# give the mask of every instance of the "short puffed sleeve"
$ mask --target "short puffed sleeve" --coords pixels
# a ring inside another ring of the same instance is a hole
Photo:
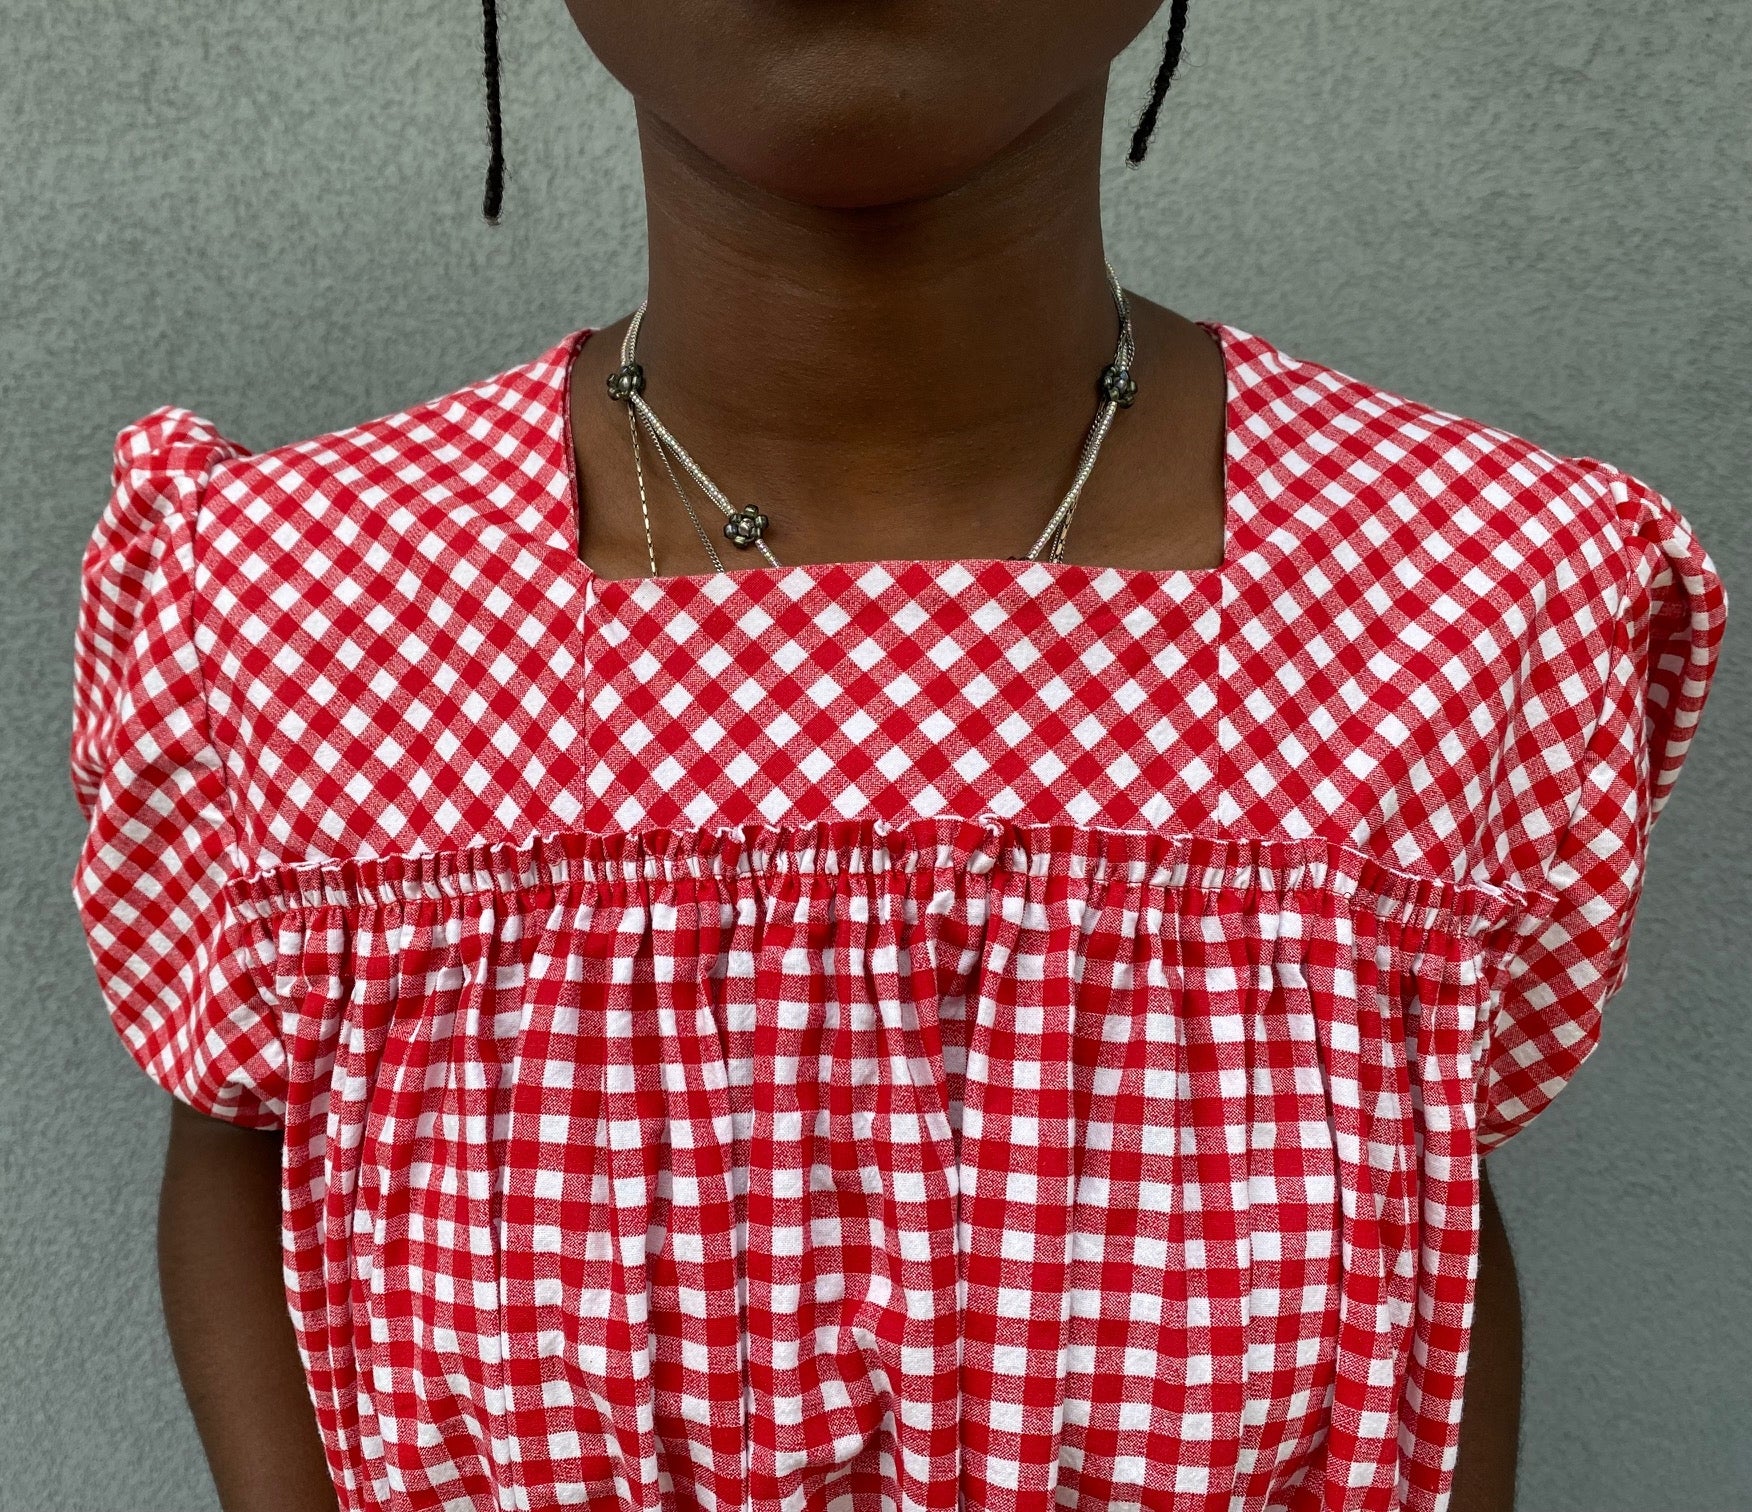
[[[1717,663],[1727,608],[1723,583],[1685,518],[1657,490],[1605,464],[1583,458],[1588,483],[1612,518],[1559,573],[1537,641],[1544,677],[1527,700],[1526,749],[1511,752],[1506,777],[1523,801],[1518,844],[1539,855],[1540,905],[1526,921],[1491,1022],[1478,1090],[1478,1144],[1488,1151],[1518,1132],[1549,1104],[1600,1041],[1601,1009],[1626,981],[1631,927],[1642,889],[1652,825],[1668,800],[1691,745]]]
[[[224,767],[210,736],[205,686],[193,636],[196,584],[196,527],[204,490],[214,467],[247,453],[195,414],[166,406],[123,430],[116,441],[111,496],[84,549],[76,631],[70,764],[72,787],[88,826],[71,883],[107,1011],[133,1058],[162,1088],[207,1115],[252,1128],[278,1128],[284,1116],[284,1057],[273,1004],[263,987],[261,926],[234,917],[223,889],[241,865]]]

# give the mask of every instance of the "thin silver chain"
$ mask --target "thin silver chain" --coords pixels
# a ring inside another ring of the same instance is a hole
[[[651,529],[638,430],[639,413],[629,405],[628,417],[651,575],[657,575],[654,541]],[[653,445],[716,571],[724,571],[722,562],[671,464],[668,453],[653,434]]]
[[[1067,493],[1028,553],[1027,560],[1036,560],[1041,550],[1051,541],[1051,560],[1061,563],[1071,519],[1083,489],[1093,469],[1097,456],[1121,403],[1110,397],[1105,397],[1086,437],[1077,472]],[[1109,263],[1106,268],[1110,286],[1119,312],[1120,335],[1113,365],[1129,375],[1136,353],[1133,329],[1124,292]]]
[[[724,571],[723,564],[709,536],[684,488],[666,449],[658,443],[656,446],[670,480],[688,515],[715,570]]]
[[[736,509],[675,438],[638,391],[623,396],[661,449],[675,458],[694,481],[728,519],[736,513]],[[635,366],[636,338],[648,305],[648,295],[634,313],[623,339],[622,354],[622,371]],[[756,540],[755,546],[771,566],[782,565],[762,540]],[[654,548],[647,517],[646,526],[648,551],[654,564]],[[715,570],[722,570],[722,562],[714,562]]]
[[[646,431],[716,571],[725,570],[720,557],[686,493],[673,463],[677,463],[728,521],[753,512],[736,508],[661,421],[643,395],[643,373],[636,363],[637,335],[648,305],[648,296],[634,313],[622,342],[620,379],[635,373],[638,381],[616,388],[611,378],[611,394],[629,405],[629,423],[651,576],[658,575],[641,454],[639,429]],[[1120,381],[1131,388],[1123,399],[1103,384],[1101,402],[1084,441],[1073,482],[1023,560],[1038,560],[1044,550],[1054,562],[1062,562],[1070,521],[1118,409],[1129,405],[1136,389],[1130,375],[1137,350],[1126,296],[1110,264],[1104,264],[1119,318],[1119,333],[1113,360],[1103,379],[1117,371]],[[772,567],[782,565],[764,541],[765,516],[759,516],[760,528],[750,543]]]
[[[657,573],[654,545],[650,523],[648,503],[640,454],[638,431],[638,413],[633,407],[628,408],[628,418],[643,521],[652,577],[656,577]]]

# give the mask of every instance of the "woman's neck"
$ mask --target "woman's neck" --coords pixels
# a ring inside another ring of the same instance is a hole
[[[1025,551],[1068,486],[1097,404],[1097,378],[1113,354],[1119,325],[1104,265],[1099,205],[1104,84],[1067,99],[968,180],[938,196],[870,209],[811,208],[764,194],[707,159],[663,122],[640,115],[649,233],[648,306],[637,349],[655,411],[734,503],[755,503],[773,519],[771,541],[782,562],[1005,555]],[[1072,540],[1114,560],[1207,559],[1220,531],[1221,363],[1202,332],[1168,310],[1135,300],[1140,400],[1113,429],[1080,510]],[[645,554],[625,413],[601,387],[618,362],[623,320],[587,343],[574,374],[574,426],[584,507],[584,556],[611,575],[638,573]],[[661,571],[704,570],[703,553],[659,469],[645,469]],[[1177,525],[1160,507],[1164,486],[1185,494],[1193,512]]]
[[[868,209],[819,209],[767,197],[704,158],[660,121],[641,121],[647,197],[650,305],[641,346],[680,401],[726,416],[742,433],[789,432],[796,405],[837,445],[898,442],[940,429],[954,433],[1041,405],[1043,389],[1068,365],[1099,364],[1112,348],[1116,324],[1103,276],[1099,186],[1100,96],[1069,100],[965,184],[934,198]],[[1095,375],[1077,372],[1073,384],[1080,396]]]
[[[649,306],[638,345],[653,404],[734,498],[739,471],[781,513],[817,493],[824,476],[857,493],[864,479],[887,495],[911,472],[943,485],[992,479],[993,469],[1036,475],[1071,459],[1093,412],[1096,377],[1113,352],[1118,321],[1104,273],[1100,215],[1101,92],[1068,100],[969,181],[935,198],[870,209],[819,209],[768,197],[709,162],[660,121],[641,119],[649,236]]]

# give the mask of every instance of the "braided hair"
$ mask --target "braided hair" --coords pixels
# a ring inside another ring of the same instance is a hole
[[[483,60],[490,152],[486,180],[483,214],[488,224],[497,224],[503,197],[504,159],[500,84],[501,66],[496,0],[482,0],[483,16]]]
[[[482,0],[483,24],[483,66],[489,138],[489,157],[482,214],[489,224],[497,224],[503,199],[504,177],[503,127],[500,92],[501,64],[497,7],[497,0]],[[1127,158],[1128,165],[1135,167],[1142,163],[1155,130],[1162,103],[1181,58],[1186,24],[1187,0],[1172,0],[1165,48],[1153,80],[1150,95],[1134,129]]]
[[[1155,128],[1164,98],[1181,58],[1186,24],[1187,0],[1172,0],[1168,32],[1162,57],[1153,81],[1150,95],[1135,127],[1127,158],[1128,164],[1134,167],[1142,163]]]

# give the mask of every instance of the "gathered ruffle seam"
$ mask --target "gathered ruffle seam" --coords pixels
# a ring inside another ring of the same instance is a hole
[[[452,849],[294,863],[261,869],[226,884],[233,908],[242,919],[265,923],[289,911],[489,897],[504,902],[568,889],[620,891],[691,883],[773,888],[800,879],[892,887],[926,884],[930,893],[958,889],[957,877],[1062,878],[1092,889],[1117,885],[1190,900],[1228,894],[1280,906],[1298,896],[1328,893],[1409,925],[1458,927],[1467,934],[1519,936],[1545,913],[1550,902],[1539,892],[1510,885],[1424,876],[1399,869],[1356,847],[1322,837],[1298,839],[1126,830],[1068,824],[1035,824],[986,816],[901,821],[851,820],[693,830],[538,831],[524,841],[482,842]]]

